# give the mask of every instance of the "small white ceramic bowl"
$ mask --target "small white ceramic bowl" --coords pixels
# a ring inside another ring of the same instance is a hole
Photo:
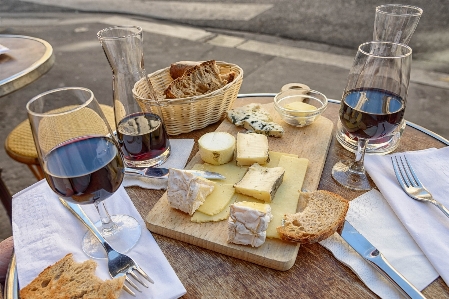
[[[281,116],[284,121],[293,126],[302,127],[309,125],[326,109],[328,101],[327,97],[318,91],[310,90],[305,94],[294,89],[290,89],[279,92],[274,98],[274,106],[276,110]]]

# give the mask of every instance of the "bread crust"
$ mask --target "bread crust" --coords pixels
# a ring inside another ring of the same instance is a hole
[[[82,263],[76,263],[73,259],[73,254],[69,253],[56,263],[46,268],[29,284],[20,291],[20,299],[42,299],[46,298],[61,299],[95,299],[115,299],[119,298],[121,290],[124,284],[125,276],[120,277],[104,281],[95,276],[95,271],[97,263],[91,260],[88,260]]]
[[[318,190],[313,192],[301,193],[301,196],[308,196],[308,202],[304,210],[295,214],[285,214],[283,219],[284,225],[276,228],[282,240],[304,244],[312,244],[323,240],[331,236],[343,226],[349,206],[349,202],[339,195],[325,190]],[[317,222],[319,227],[316,226]]]
[[[195,66],[200,64],[200,62],[194,61],[181,61],[171,64],[170,69],[170,75],[172,78],[174,80],[180,77],[189,69]]]

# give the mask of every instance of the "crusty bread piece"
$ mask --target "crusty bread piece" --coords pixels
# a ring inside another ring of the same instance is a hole
[[[190,68],[181,76],[171,82],[164,92],[165,96],[169,99],[182,98],[201,95],[207,93],[214,91],[226,85],[229,82],[221,77],[219,68],[214,60],[210,60]]]
[[[295,214],[286,214],[283,219],[284,225],[276,228],[280,235],[282,240],[297,242],[301,244],[309,244],[318,242],[329,237],[342,227],[349,207],[349,202],[337,194],[323,190],[317,190],[319,191],[301,193],[300,198],[300,204],[306,206],[303,210]]]
[[[189,69],[195,66],[200,64],[202,62],[194,61],[181,61],[171,64],[169,72],[170,72],[170,75],[172,78],[174,80],[180,77]]]
[[[76,263],[73,259],[73,255],[70,253],[59,261],[43,270],[34,280],[20,291],[20,299],[42,299],[46,298],[59,299],[114,299],[119,298],[121,290],[124,284],[125,276],[104,281],[98,278],[95,274],[97,263],[91,260],[86,261],[82,263]]]

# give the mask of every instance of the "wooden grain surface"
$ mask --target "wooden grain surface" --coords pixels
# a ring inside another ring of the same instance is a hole
[[[334,258],[332,254],[319,244],[301,245],[295,263],[289,271],[279,271],[235,258],[193,245],[153,233],[158,244],[187,290],[187,294],[183,296],[184,299],[207,298],[340,298],[377,298],[350,269]],[[363,193],[351,191],[336,184],[331,177],[331,169],[335,162],[342,158],[353,158],[353,154],[345,150],[333,137],[318,188],[335,192],[351,200]],[[444,144],[408,126],[404,133],[397,151],[419,150],[432,147],[441,148]],[[137,187],[128,187],[127,191],[141,215],[145,217],[154,206],[164,192],[159,190],[148,190]],[[449,287],[439,278],[422,291],[427,298],[449,298]],[[192,138],[196,140],[205,133],[216,130],[219,124],[214,124],[206,128],[173,138]],[[331,103],[323,115],[336,124],[339,106]],[[269,103],[273,98],[243,98],[236,101],[235,105],[242,105],[253,102]],[[198,148],[196,142],[190,158],[197,152]],[[335,127],[332,136],[335,136]]]
[[[224,254],[278,270],[284,271],[290,269],[294,264],[299,247],[296,243],[285,242],[275,239],[267,239],[265,243],[257,249],[247,246],[231,244],[227,242],[227,221],[204,223],[194,223],[190,221],[190,216],[170,207],[165,193],[145,218],[148,229],[153,232]],[[311,126],[300,128],[284,125],[285,133],[282,138],[269,137],[269,149],[273,151],[295,154],[302,158],[310,159],[303,185],[303,189],[312,191],[317,189],[332,136],[333,122],[324,117],[320,117]],[[235,136],[239,132],[245,131],[241,127],[237,127],[225,119],[215,131],[227,132]],[[280,117],[276,112],[272,103],[263,105],[277,123],[282,123]],[[202,162],[198,152],[192,159],[186,168],[191,168],[195,164]]]

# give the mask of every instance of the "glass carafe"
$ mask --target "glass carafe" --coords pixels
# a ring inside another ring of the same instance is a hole
[[[143,41],[142,28],[135,26],[116,26],[100,30],[97,35],[113,73],[113,96],[115,119],[117,130],[117,135],[126,165],[130,167],[149,167],[159,165],[166,161],[170,153],[170,144],[165,128],[160,108],[157,104],[156,94],[148,80],[144,80],[148,85],[149,94],[148,100],[156,103],[158,111],[143,111],[134,98],[132,90],[136,82],[147,76],[144,68]]]

